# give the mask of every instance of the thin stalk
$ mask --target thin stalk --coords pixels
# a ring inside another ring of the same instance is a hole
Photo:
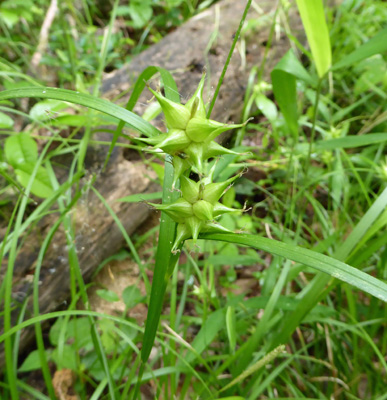
[[[304,180],[306,180],[308,175],[309,170],[309,166],[311,157],[312,149],[315,137],[316,127],[318,109],[318,105],[322,87],[322,79],[321,77],[318,81],[314,106],[312,124],[311,134],[309,142],[307,157],[306,158],[304,167],[305,175]]]
[[[35,317],[38,317],[40,313],[39,308],[39,287],[40,273],[43,262],[44,256],[49,245],[52,240],[55,233],[62,223],[64,218],[71,209],[78,199],[78,197],[74,197],[73,201],[64,211],[61,216],[52,227],[48,233],[41,247],[36,263],[33,288],[33,308]],[[55,391],[52,383],[52,379],[48,364],[45,355],[45,350],[41,323],[35,324],[36,339],[43,376],[50,398],[55,398]]]
[[[213,97],[210,104],[207,114],[207,118],[210,118],[216,100],[225,75],[227,71],[231,58],[237,42],[239,38],[242,28],[248,12],[252,2],[252,0],[248,0],[237,31],[235,35],[227,58],[221,74]]]
[[[100,88],[102,78],[102,74],[105,66],[107,56],[108,48],[108,44],[111,38],[113,25],[116,18],[116,14],[119,0],[115,0],[107,32],[104,36],[101,51],[99,57],[99,62],[98,67],[94,81],[93,96],[98,96]],[[83,170],[83,166],[85,159],[87,150],[91,136],[91,127],[89,123],[85,129],[85,133],[81,143],[78,155],[78,171]],[[95,111],[90,110],[88,112],[90,116]]]
[[[42,162],[51,144],[51,140],[49,140],[40,155],[31,174],[30,179],[24,194],[20,195],[23,196],[18,212],[14,228],[14,234],[11,241],[10,246],[8,265],[5,278],[4,309],[4,331],[5,333],[11,329],[12,292],[13,282],[13,273],[16,260],[18,240],[29,197],[30,190],[37,173],[38,169]],[[14,362],[12,336],[7,336],[4,342],[6,366],[6,374],[10,389],[12,400],[19,400],[19,393],[17,387],[17,366]]]

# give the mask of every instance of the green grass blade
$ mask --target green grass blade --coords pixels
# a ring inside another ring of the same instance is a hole
[[[282,343],[285,343],[296,328],[301,322],[305,315],[313,309],[320,299],[334,287],[325,288],[330,281],[330,277],[323,273],[319,273],[315,277],[303,290],[297,297],[301,300],[297,308],[283,319],[282,326],[278,333],[273,339],[271,346],[272,348]],[[358,223],[354,229],[344,242],[335,253],[336,258],[342,260],[346,260],[357,244],[375,222],[379,216],[387,208],[387,190],[386,188]]]
[[[47,143],[36,162],[29,181],[25,190],[25,194],[22,198],[15,222],[13,235],[10,241],[10,246],[7,270],[4,280],[5,287],[4,298],[4,332],[10,331],[12,326],[11,313],[12,303],[13,274],[16,261],[17,251],[18,244],[20,240],[20,232],[25,212],[27,208],[29,196],[33,181],[50,145],[52,141],[52,137]],[[19,400],[19,396],[17,388],[17,377],[16,366],[13,355],[13,344],[12,337],[10,336],[5,339],[4,349],[6,364],[6,374],[12,399]]]
[[[153,345],[157,330],[162,308],[164,295],[170,275],[169,270],[178,262],[179,254],[175,255],[171,253],[172,245],[174,240],[176,225],[174,221],[162,212],[161,217],[159,240],[156,255],[156,260],[150,299],[141,355],[142,362],[145,363],[148,359]],[[165,164],[165,169],[163,193],[163,204],[170,203],[174,198],[179,196],[179,192],[171,192],[173,177],[173,167],[170,161],[170,156],[167,156],[167,160]]]
[[[107,100],[94,97],[90,95],[76,92],[64,89],[48,88],[37,88],[31,87],[29,88],[12,89],[0,92],[0,100],[29,97],[36,98],[46,98],[60,100],[88,107],[109,115],[125,122],[133,129],[142,133],[147,136],[152,136],[160,134],[160,131],[137,115]]]
[[[387,50],[387,28],[382,30],[375,36],[348,55],[343,58],[332,66],[332,70],[336,70],[341,68],[350,66],[362,60],[372,56],[376,54],[384,54]]]
[[[202,238],[229,242],[248,246],[274,254],[308,266],[325,273],[342,281],[351,284],[359,289],[376,297],[383,301],[387,302],[387,284],[371,276],[331,257],[306,249],[293,245],[266,238],[245,234],[228,234],[206,234],[201,236]]]
[[[318,74],[320,78],[324,76],[331,66],[331,47],[328,29],[325,18],[323,4],[322,0],[296,0],[303,24],[311,50]]]
[[[248,0],[246,5],[236,33],[235,33],[233,41],[231,46],[221,74],[216,88],[207,113],[207,118],[211,118],[210,117],[221,86],[226,73],[233,53],[237,42],[248,12],[251,6],[252,0]]]
[[[109,43],[111,42],[113,26],[116,20],[116,16],[119,0],[115,0],[111,13],[108,29],[105,33],[102,44],[100,53],[98,59],[98,66],[95,77],[94,82],[93,92],[93,96],[98,96],[102,78],[102,74],[104,69],[106,65],[106,61],[109,47]],[[85,132],[82,138],[79,149],[78,156],[78,171],[83,170],[84,161],[85,159],[91,136],[91,126],[90,119],[91,121],[93,116],[91,110],[89,110],[88,115],[89,119],[85,128]]]
[[[150,200],[161,199],[162,197],[162,192],[154,192],[152,193],[145,193],[129,195],[119,199],[116,201],[123,202],[135,203],[140,202],[146,200]]]
[[[315,142],[315,150],[332,150],[342,148],[353,148],[365,146],[375,144],[382,143],[387,141],[387,133],[372,133],[364,135],[358,136],[353,136],[353,135],[340,138],[322,141]]]
[[[0,336],[0,343],[1,343],[14,334],[20,330],[28,327],[37,323],[42,323],[49,320],[58,318],[62,317],[81,316],[94,317],[98,319],[107,319],[126,326],[138,331],[143,331],[136,323],[131,322],[124,318],[98,312],[86,310],[67,310],[65,311],[58,311],[40,315],[36,317],[33,317],[18,324],[13,326],[10,330],[4,331]]]
[[[296,79],[299,79],[304,81],[311,85],[315,85],[316,83],[298,60],[292,50],[289,50],[276,65],[271,72],[271,77],[274,95],[288,127],[294,137],[298,137],[298,119],[297,102]]]

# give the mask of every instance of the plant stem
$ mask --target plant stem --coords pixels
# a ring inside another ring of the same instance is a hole
[[[239,38],[241,30],[252,2],[252,0],[248,0],[237,31],[235,35],[227,58],[221,74],[213,97],[208,110],[207,114],[207,118],[209,119],[211,115],[216,100],[225,75],[227,71],[231,58],[237,42]]]

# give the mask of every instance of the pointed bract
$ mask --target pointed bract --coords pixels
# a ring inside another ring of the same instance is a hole
[[[241,154],[231,150],[226,148],[214,141],[212,141],[206,146],[205,157],[206,159],[214,157],[221,155],[229,154],[232,155],[237,155]]]
[[[186,224],[189,228],[191,232],[192,238],[194,241],[195,243],[196,241],[203,225],[203,222],[196,217],[191,217],[186,220]]]
[[[220,215],[243,211],[243,210],[232,208],[226,206],[219,202],[217,202],[213,207],[213,216],[216,217],[220,216]]]
[[[203,155],[204,153],[203,144],[195,143],[191,143],[189,147],[185,150],[185,152],[189,157],[189,161],[192,166],[195,166],[200,173],[203,173]]]
[[[188,101],[185,105],[185,106],[189,111],[191,115],[191,118],[196,117],[206,118],[206,114],[205,105],[203,99],[203,91],[205,80],[205,74],[203,74],[199,84],[194,94]]]
[[[239,174],[223,182],[215,183],[211,183],[205,186],[203,192],[203,200],[205,200],[209,202],[214,205],[220,198],[224,193],[224,192],[232,183],[234,181],[238,178],[239,178]]]
[[[149,88],[149,90],[153,93],[160,105],[163,111],[165,118],[166,124],[168,129],[186,129],[187,124],[191,116],[190,111],[184,106],[178,103],[176,103],[166,98],[160,94]]]
[[[168,137],[168,133],[164,133],[162,134],[150,137],[144,138],[134,138],[132,139],[137,140],[145,143],[149,145],[156,146]]]
[[[168,204],[160,204],[148,203],[156,209],[164,212],[176,222],[180,223],[185,221],[185,219],[194,216],[193,212],[192,205],[182,198],[178,198],[175,202]]]
[[[191,236],[191,231],[189,227],[184,223],[178,223],[176,231],[176,235],[174,243],[172,247],[172,252],[176,251],[181,243],[185,240],[190,238]]]
[[[203,225],[202,230],[202,232],[205,233],[233,233],[232,231],[215,222],[207,222]]]
[[[175,188],[178,180],[182,175],[185,171],[191,167],[191,165],[188,159],[189,158],[181,158],[181,157],[177,155],[173,157],[173,161],[172,161],[174,169],[174,175],[173,180],[172,187]]]
[[[178,129],[171,129],[168,133],[166,138],[162,141],[158,143],[156,147],[161,149],[165,152],[169,154],[173,155],[184,150],[191,142],[187,136],[184,130]]]
[[[195,117],[190,119],[187,125],[186,129],[186,133],[189,138],[193,141],[199,143],[203,142],[215,132],[221,129],[225,129],[221,131],[220,130],[219,134],[228,129],[226,124],[222,124],[218,122],[206,119],[206,118]]]

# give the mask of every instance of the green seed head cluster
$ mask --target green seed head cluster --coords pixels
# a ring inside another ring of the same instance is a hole
[[[238,176],[233,177],[224,182],[213,183],[212,178],[215,165],[206,176],[205,169],[208,159],[225,154],[238,154],[216,143],[214,139],[223,132],[243,125],[223,124],[206,118],[206,111],[202,96],[205,76],[203,75],[198,87],[191,99],[184,106],[169,100],[160,94],[150,89],[159,103],[163,111],[168,132],[152,138],[140,139],[156,149],[160,149],[173,157],[174,175],[173,188],[180,178],[181,198],[170,204],[151,204],[156,208],[168,214],[177,224],[177,232],[172,251],[176,250],[182,241],[192,238],[196,241],[200,232],[223,232],[228,230],[216,223],[216,218],[223,214],[233,212],[238,210],[227,207],[220,203],[219,199]],[[195,170],[201,178],[198,183],[187,177],[191,169]]]

